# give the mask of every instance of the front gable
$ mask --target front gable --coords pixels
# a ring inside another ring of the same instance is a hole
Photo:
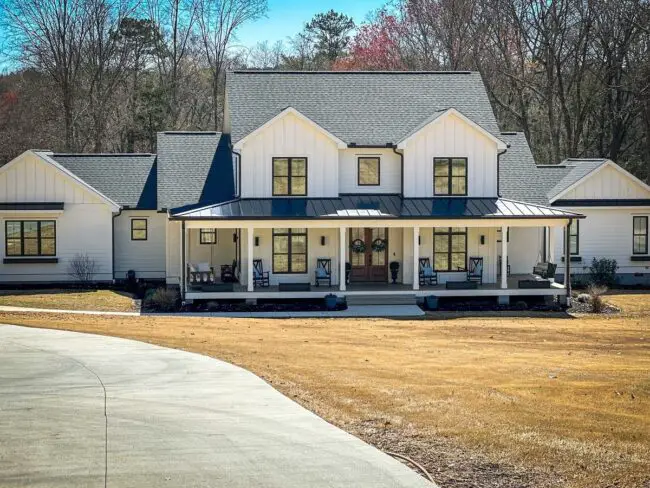
[[[7,203],[42,202],[60,202],[66,204],[106,204],[110,206],[112,211],[119,211],[119,205],[112,201],[52,160],[45,154],[29,150],[25,152],[4,166],[0,168],[0,201]]]
[[[565,200],[593,200],[597,199],[608,200],[635,200],[650,199],[650,187],[640,180],[622,168],[611,161],[607,161],[565,189],[555,195],[550,195],[550,201]]]

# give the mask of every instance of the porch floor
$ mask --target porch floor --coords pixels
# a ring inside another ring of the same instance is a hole
[[[517,286],[520,280],[534,279],[532,275],[528,274],[510,275],[507,280],[508,289],[501,289],[499,283],[489,283],[478,285],[477,289],[457,290],[447,290],[445,284],[433,286],[421,286],[419,290],[413,290],[412,284],[393,284],[381,282],[363,283],[348,283],[346,291],[340,291],[337,283],[331,287],[311,285],[310,291],[280,291],[278,286],[258,287],[252,292],[248,292],[246,286],[237,283],[233,283],[233,291],[204,291],[196,288],[188,287],[186,294],[186,299],[278,299],[321,298],[330,293],[340,296],[369,295],[408,295],[420,297],[434,295],[442,297],[501,296],[555,296],[565,294],[565,287],[561,284],[552,282],[550,288],[534,289],[521,289]]]

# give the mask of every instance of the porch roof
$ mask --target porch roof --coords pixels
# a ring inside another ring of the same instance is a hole
[[[338,198],[285,198],[239,199],[209,206],[176,208],[169,211],[172,219],[225,220],[328,219],[485,219],[583,218],[580,214],[561,209],[500,198],[403,198],[399,195],[392,194],[366,194],[362,195],[342,195]]]

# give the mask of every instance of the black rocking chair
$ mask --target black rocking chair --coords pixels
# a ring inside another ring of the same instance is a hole
[[[234,259],[232,265],[221,265],[220,270],[221,268],[221,281],[225,283],[236,282],[237,280],[236,276],[237,268],[237,261]]]
[[[329,288],[331,285],[331,259],[319,258],[315,269],[315,282],[316,286],[320,286],[320,281],[327,282]]]
[[[269,271],[264,271],[263,264],[261,259],[253,259],[253,283],[256,288],[257,286],[264,287],[268,287],[270,283],[269,275]]]
[[[419,282],[420,286],[431,285],[429,286],[438,285],[438,276],[437,271],[432,268],[429,258],[419,258]]]
[[[477,282],[482,285],[483,269],[483,257],[470,257],[468,262],[467,275],[467,281],[473,282]]]

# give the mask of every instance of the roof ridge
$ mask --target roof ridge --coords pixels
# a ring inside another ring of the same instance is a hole
[[[356,70],[352,71],[307,71],[289,70],[285,71],[279,70],[232,70],[227,73],[244,74],[294,74],[307,75],[322,74],[338,74],[342,75],[351,74],[366,74],[370,75],[383,74],[409,75],[432,74],[439,74],[443,75],[454,74],[476,74],[480,72],[476,71],[416,71],[399,71],[395,70],[391,71],[360,71]]]
[[[216,131],[161,131],[157,133],[159,134],[174,135],[217,135],[222,134],[222,132]]]
[[[157,153],[52,153],[52,156],[79,157],[148,157],[155,156]]]

